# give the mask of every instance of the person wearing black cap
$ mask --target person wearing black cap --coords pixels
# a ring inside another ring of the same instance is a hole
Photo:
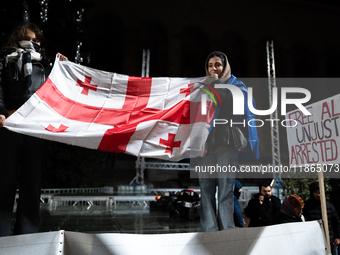
[[[321,206],[320,197],[319,182],[315,182],[310,185],[310,199],[306,201],[304,211],[304,215],[307,221],[318,220],[322,219]],[[328,223],[329,230],[329,234],[331,245],[331,249],[332,255],[338,255],[338,247],[340,243],[340,222],[335,209],[331,203],[326,203]]]

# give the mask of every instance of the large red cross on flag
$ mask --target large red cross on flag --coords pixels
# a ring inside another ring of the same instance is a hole
[[[69,61],[60,61],[56,59],[52,72],[43,86],[18,110],[7,119],[5,127],[13,131],[41,138],[93,149],[122,153],[126,153],[137,156],[157,158],[176,161],[185,158],[202,156],[204,146],[215,110],[214,105],[208,99],[206,116],[201,114],[201,90],[195,88],[202,87],[206,77],[196,78],[143,78],[102,71],[79,65]]]

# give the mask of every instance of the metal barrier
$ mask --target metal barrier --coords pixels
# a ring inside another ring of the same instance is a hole
[[[103,186],[105,187],[83,188],[69,188],[47,189],[41,189],[41,202],[47,204],[49,209],[51,210],[55,209],[58,205],[87,205],[91,206],[95,205],[99,205],[100,202],[105,201],[106,206],[110,204],[104,199],[102,199],[102,196],[95,196],[99,194],[113,194],[115,189],[111,186]],[[17,206],[17,202],[19,198],[19,189],[17,192],[13,209],[13,212],[16,212]],[[93,194],[94,196],[87,196],[92,198],[91,199],[85,198],[79,194]],[[72,199],[72,194],[78,194],[77,199]],[[57,196],[61,194],[65,195],[67,196]],[[85,199],[80,199],[81,196]],[[97,198],[94,203],[94,198]]]
[[[113,187],[109,186],[104,186],[106,187],[85,188],[69,188],[49,189],[42,189],[41,192],[43,194],[86,194],[97,194],[101,193],[108,194],[113,194],[114,190]]]
[[[164,195],[164,193],[169,192],[179,192],[183,190],[184,188],[158,188],[156,189],[148,189],[148,193],[154,193],[156,195]],[[185,188],[187,189],[193,190],[195,192],[200,193],[200,189],[198,188]]]
[[[51,197],[49,201],[48,206],[50,210],[56,210],[58,206],[87,206],[88,210],[91,206],[98,205],[104,205],[108,208],[112,208],[112,206],[116,207],[119,202],[128,203],[132,205],[143,205],[145,209],[148,205],[148,202],[155,201],[155,196],[145,196],[147,195],[133,196],[88,196],[83,195],[81,196],[61,196],[57,195]]]
[[[74,188],[52,189],[42,189],[41,197],[41,201],[47,205],[50,210],[55,210],[59,206],[88,206],[89,209],[92,206],[104,206],[108,208],[116,207],[119,203],[130,203],[133,205],[143,205],[145,209],[150,201],[155,201],[155,195],[163,195],[167,192],[180,192],[184,188],[147,188],[146,185],[139,185],[135,186],[131,185],[121,185],[118,189],[118,195],[103,195],[106,194],[113,194],[113,187],[105,186],[107,187],[93,188]],[[239,201],[242,211],[247,206],[248,202],[252,197],[252,195],[258,193],[258,186],[243,186]],[[14,210],[16,212],[17,200],[20,197],[17,193],[15,201]],[[200,193],[200,188],[189,188],[198,193]],[[141,195],[131,195],[132,193]]]
[[[85,195],[79,196],[62,196],[56,195],[58,196],[52,196],[49,201],[48,206],[50,210],[56,210],[57,206],[88,206],[87,209],[88,209],[92,206],[97,205],[101,205],[104,203],[107,208],[110,208],[112,205],[112,197],[108,196],[83,196]]]

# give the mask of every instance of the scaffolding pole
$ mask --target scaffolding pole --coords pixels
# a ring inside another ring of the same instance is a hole
[[[267,64],[268,78],[269,100],[270,108],[273,103],[273,96],[274,92],[273,91],[277,90],[276,83],[275,65],[274,52],[274,45],[273,41],[267,41],[266,45],[267,55]],[[271,129],[271,136],[272,158],[272,163],[273,167],[280,166],[281,162],[280,152],[279,133],[279,126],[278,121],[274,121]],[[281,186],[281,173],[274,173],[273,177],[275,181],[274,187],[277,189],[277,195],[279,198],[279,189]],[[277,110],[270,114],[270,119],[275,120],[279,120]]]
[[[130,185],[137,184],[144,185],[144,178],[145,162],[145,158],[143,157],[137,157],[136,164],[136,175],[132,181],[131,180]],[[143,49],[142,56],[142,64],[141,77],[149,77],[150,65],[150,50],[148,49]]]

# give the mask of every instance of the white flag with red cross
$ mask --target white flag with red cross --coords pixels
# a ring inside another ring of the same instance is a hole
[[[50,75],[43,86],[20,108],[6,120],[5,127],[12,131],[41,138],[83,147],[144,157],[157,158],[176,161],[185,158],[202,156],[208,132],[215,110],[215,106],[209,97],[206,104],[207,110],[205,115],[202,114],[201,105],[201,96],[204,92],[197,88],[202,87],[207,77],[197,78],[161,78],[135,77],[102,71],[76,64],[69,61],[60,61],[56,59]]]

